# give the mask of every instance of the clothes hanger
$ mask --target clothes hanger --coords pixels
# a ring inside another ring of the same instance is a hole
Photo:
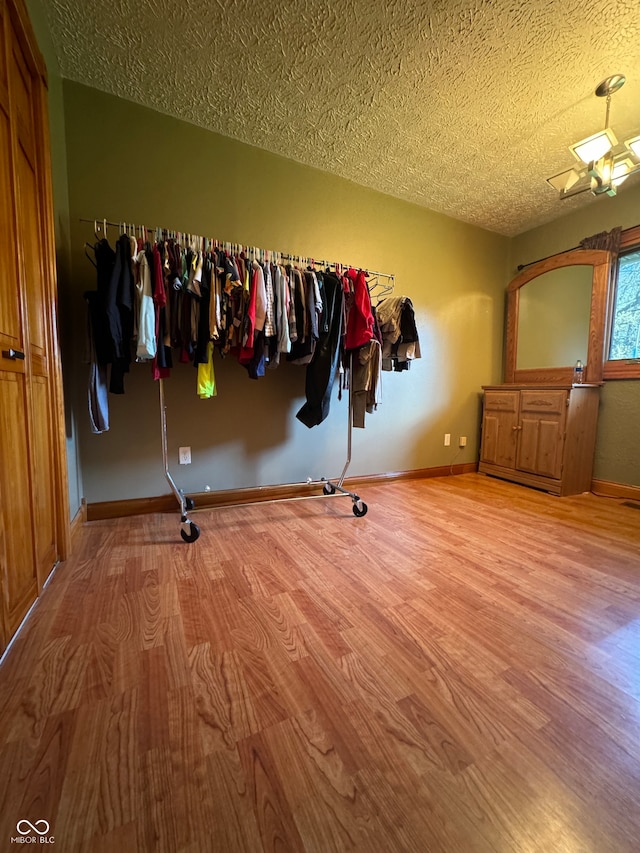
[[[100,224],[98,220],[94,220],[94,234],[97,241],[99,241],[102,239],[107,239],[107,221],[105,218]],[[100,229],[102,226],[102,236],[100,236]]]
[[[88,243],[86,241],[84,244],[84,251],[85,255],[92,265],[97,269],[97,265],[93,258],[90,256],[87,250],[89,249],[93,250],[95,248]]]
[[[369,292],[370,299],[375,299],[377,306],[385,296],[394,291],[394,283],[384,284],[380,281],[377,275],[373,275],[374,282],[372,283],[368,281],[367,285]]]

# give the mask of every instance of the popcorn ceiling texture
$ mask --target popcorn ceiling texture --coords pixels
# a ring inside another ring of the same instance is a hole
[[[640,16],[635,0],[467,0],[436,0],[430,3],[401,0],[179,0],[45,0],[46,13],[63,76],[456,218],[507,235],[514,235],[589,203],[607,204],[587,194],[561,203],[544,179],[574,164],[567,145],[604,127],[605,101],[594,96],[595,86],[610,73],[625,73],[628,83],[612,98],[611,123],[620,141],[640,132]]]

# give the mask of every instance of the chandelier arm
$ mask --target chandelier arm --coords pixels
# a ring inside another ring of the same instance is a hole
[[[577,189],[564,190],[560,190],[559,196],[561,201],[584,193],[591,191],[591,184]]]

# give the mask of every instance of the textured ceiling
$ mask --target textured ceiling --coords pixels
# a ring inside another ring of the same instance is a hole
[[[625,73],[628,82],[612,99],[611,124],[620,141],[640,131],[640,9],[638,0],[443,0],[427,3],[385,0],[59,0],[43,0],[62,75],[69,78],[451,216],[506,235],[514,235],[586,204],[608,204],[587,194],[561,202],[544,180],[574,163],[566,145],[603,128],[606,102],[594,96],[595,85],[612,73]],[[631,177],[623,189],[640,179]]]

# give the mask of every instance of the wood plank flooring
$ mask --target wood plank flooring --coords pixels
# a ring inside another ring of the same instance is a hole
[[[563,499],[473,473],[444,479],[390,483],[366,489],[369,515],[355,519],[348,498],[221,509],[197,515],[202,537],[190,546],[180,542],[177,515],[157,515],[89,523],[82,531],[76,554],[58,569],[0,668],[0,851],[14,849],[18,821],[47,821],[57,850],[66,853],[347,853],[636,853],[640,848],[640,511],[615,500],[586,495]]]

